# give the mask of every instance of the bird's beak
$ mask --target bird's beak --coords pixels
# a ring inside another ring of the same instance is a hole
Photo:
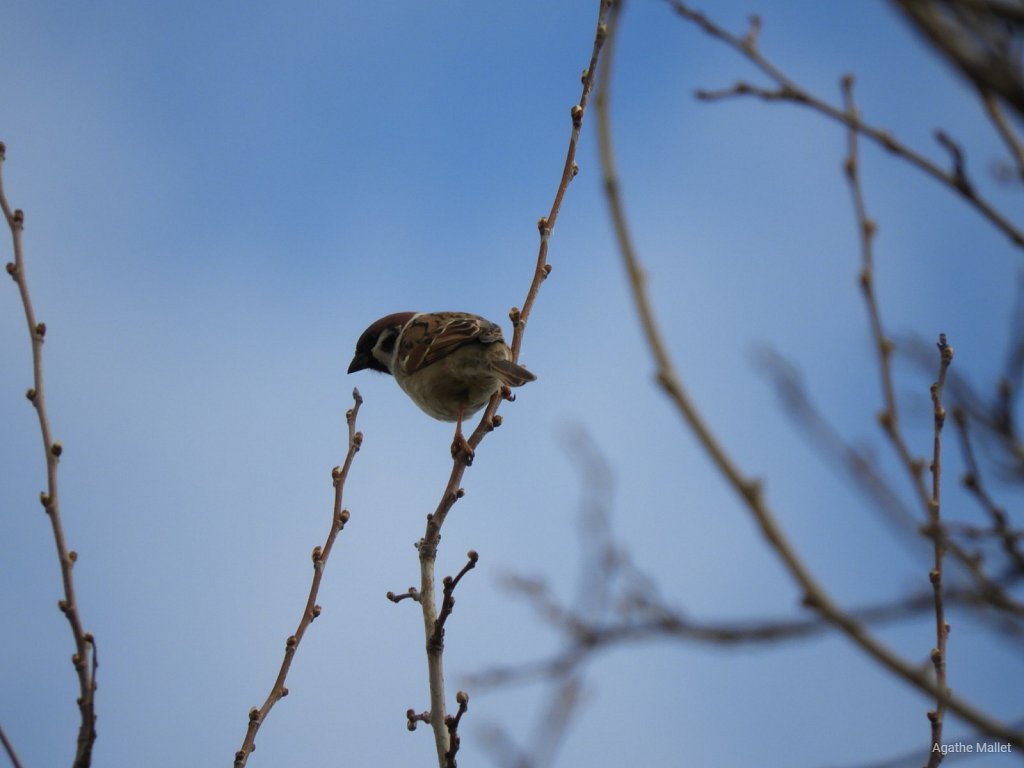
[[[364,353],[357,353],[353,358],[348,368],[348,373],[350,374],[361,370],[365,370],[371,368],[371,361],[370,356]]]

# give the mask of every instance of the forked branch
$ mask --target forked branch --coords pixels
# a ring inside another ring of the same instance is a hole
[[[444,678],[444,633],[437,631],[439,618],[436,597],[435,563],[443,525],[454,503],[465,494],[460,484],[469,460],[464,451],[455,456],[447,485],[434,512],[428,515],[424,534],[417,544],[420,563],[420,587],[416,597],[422,612],[428,671],[430,702],[430,711],[417,716],[417,720],[429,722],[433,731],[439,767],[454,766],[454,754],[447,718]],[[513,326],[512,359],[518,361],[526,325],[542,283],[552,271],[547,259],[549,240],[556,223],[564,196],[570,183],[577,173],[576,152],[584,116],[595,80],[599,57],[607,34],[606,20],[611,4],[610,0],[599,0],[598,19],[589,63],[582,76],[582,92],[578,103],[571,107],[570,116],[572,125],[566,157],[550,211],[538,223],[540,242],[532,280],[521,308],[513,307],[509,314]],[[501,417],[496,413],[502,399],[499,392],[492,397],[468,443],[475,450],[488,432],[501,424]]]
[[[829,103],[806,90],[770,61],[758,48],[757,39],[761,21],[754,17],[748,32],[742,36],[729,32],[702,13],[691,8],[680,0],[666,0],[680,17],[697,26],[710,37],[720,41],[735,50],[753,64],[774,84],[769,88],[742,81],[730,87],[713,91],[701,90],[696,93],[699,99],[714,101],[735,97],[758,98],[768,101],[782,101],[806,107],[858,133],[958,194],[972,207],[988,220],[1018,247],[1024,247],[1024,232],[969,183],[962,166],[945,169],[908,145],[900,141],[890,132],[867,123],[858,115],[851,115],[848,110]]]
[[[862,623],[840,608],[812,574],[783,532],[764,496],[760,482],[746,475],[730,456],[711,429],[684,388],[672,362],[666,342],[654,315],[643,271],[630,233],[622,199],[611,134],[609,104],[616,28],[621,3],[615,3],[609,20],[607,49],[603,58],[599,92],[596,97],[598,139],[607,199],[619,247],[629,278],[630,287],[657,370],[658,381],[719,471],[737,494],[756,522],[765,538],[803,594],[803,603],[839,630],[858,647],[886,668],[933,699],[945,695],[925,671],[901,658],[876,638]],[[984,732],[1024,749],[1024,735],[1001,723],[959,698],[948,696],[947,708]],[[737,46],[754,47],[752,38],[749,44],[737,39]]]

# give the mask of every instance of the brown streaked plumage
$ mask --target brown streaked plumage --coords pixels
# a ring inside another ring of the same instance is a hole
[[[505,387],[518,387],[537,378],[531,372],[511,360],[511,352],[504,340],[500,326],[476,315],[459,312],[414,313],[401,312],[383,317],[369,326],[360,337],[348,373],[368,369],[392,374],[399,385],[422,410],[434,418],[458,423],[452,452],[462,449],[471,457],[472,451],[461,434],[462,420],[480,410],[494,393]]]

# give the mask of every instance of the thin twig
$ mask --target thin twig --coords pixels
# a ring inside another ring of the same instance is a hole
[[[991,456],[999,472],[1017,483],[1024,477],[1024,445],[1019,434],[1017,412],[1017,402],[1023,389],[1021,384],[1024,367],[1024,280],[1020,280],[1016,304],[1009,323],[1010,333],[1005,371],[996,382],[993,395],[982,394],[969,379],[953,369],[949,371],[946,387],[951,393],[956,404],[954,414],[980,427],[982,436],[994,450]],[[930,370],[933,363],[932,345],[918,338],[910,337],[900,343],[899,348],[922,368]],[[1023,617],[1024,612],[1014,611]]]
[[[913,454],[901,428],[893,375],[892,358],[895,345],[885,331],[875,289],[874,256],[874,238],[877,232],[877,225],[867,212],[861,182],[859,164],[859,133],[853,126],[859,119],[853,96],[854,79],[848,75],[841,80],[845,111],[849,118],[847,131],[848,149],[844,170],[852,197],[861,250],[861,267],[859,281],[868,314],[872,337],[878,358],[878,367],[884,406],[877,419],[907,473],[926,518],[931,514],[931,496],[924,477],[925,461]],[[942,543],[962,566],[969,572],[983,592],[988,595],[994,606],[1024,616],[1024,605],[1014,600],[985,573],[979,561],[955,542],[947,540]],[[959,156],[959,148],[943,135],[954,158]],[[939,535],[929,526],[923,530],[929,536]],[[963,175],[962,166],[957,173]],[[953,162],[959,166],[962,160]]]
[[[441,609],[435,622],[432,642],[442,642],[445,624],[452,612],[455,604],[454,591],[466,573],[476,567],[479,557],[475,550],[470,550],[467,554],[467,563],[454,578],[449,576],[443,579],[443,596]]]
[[[888,512],[883,519],[901,533],[911,533],[915,544],[919,543],[919,520],[909,506],[886,479],[867,452],[849,443],[838,430],[812,402],[795,368],[773,349],[766,349],[759,356],[760,366],[770,377],[786,410],[815,444],[817,454],[835,459],[855,482],[857,489],[871,499],[875,510]]]
[[[460,747],[461,740],[458,733],[458,728],[462,717],[468,709],[469,696],[467,692],[459,690],[456,695],[456,701],[458,708],[455,715],[446,715],[445,722],[446,729],[448,730],[450,747],[445,756],[446,761],[445,768],[457,768],[456,756]]]
[[[517,362],[522,343],[523,334],[541,284],[551,272],[551,265],[547,262],[548,242],[556,223],[564,196],[571,181],[575,178],[579,169],[575,159],[584,116],[594,86],[599,59],[607,32],[606,20],[613,0],[599,0],[599,12],[590,60],[581,77],[582,89],[579,102],[570,109],[572,128],[562,173],[549,214],[537,222],[540,239],[534,275],[521,310],[512,309],[513,324],[512,359]]]
[[[872,510],[889,512],[882,518],[900,534],[911,534],[915,545],[920,545],[920,534],[932,539],[932,530],[926,526],[923,531],[920,522],[875,465],[870,455],[850,444],[814,405],[805,391],[795,370],[778,354],[770,350],[762,354],[763,367],[772,378],[786,409],[816,444],[818,454],[834,459],[849,474],[857,489],[873,501]],[[963,524],[943,524],[947,540],[943,545],[956,547],[956,551],[965,554],[976,567],[979,562],[977,553],[966,551],[964,546],[952,541],[953,533],[969,539],[997,538],[1002,542],[1004,550],[1016,565],[1005,572],[976,582],[977,586],[957,590],[957,602],[974,610],[975,619],[984,622],[1016,625],[1021,615],[1012,609],[1006,588],[1024,575],[1024,557],[1017,545],[1017,538],[1008,526],[1006,514],[994,506],[984,489],[973,486],[975,476],[970,469],[978,466],[967,457],[970,466],[963,483],[975,494],[992,519],[992,527],[984,529]],[[966,432],[966,414],[961,407],[953,411],[965,452],[973,453]],[[977,609],[994,606],[1001,609],[997,612]],[[953,371],[949,371],[947,385],[953,382]],[[915,546],[913,551],[916,556],[920,550]],[[1020,628],[1011,631],[1020,635]],[[901,542],[910,543],[904,536]]]
[[[460,483],[470,460],[464,451],[454,458],[448,482],[435,511],[428,516],[424,535],[417,544],[420,564],[420,587],[418,598],[422,613],[426,645],[430,701],[429,720],[434,734],[438,765],[444,768],[450,751],[450,738],[445,722],[446,714],[443,656],[443,633],[436,632],[438,619],[435,591],[435,565],[442,527],[454,503],[465,494]],[[509,314],[513,325],[512,359],[518,361],[526,325],[542,283],[552,270],[547,261],[548,245],[568,186],[579,170],[575,160],[580,132],[588,100],[594,85],[598,60],[605,37],[609,0],[599,0],[599,12],[589,66],[583,73],[581,99],[571,110],[572,127],[565,163],[549,214],[538,222],[540,241],[534,274],[521,309],[513,307]],[[486,434],[502,423],[497,411],[501,400],[501,394],[495,394],[484,411],[478,425],[467,442],[475,450]]]
[[[546,679],[551,682],[551,677],[561,678],[543,708],[537,713],[531,735],[527,742],[530,751],[518,747],[504,730],[496,725],[486,726],[483,730],[482,738],[497,763],[508,768],[545,768],[555,764],[558,751],[565,738],[572,720],[579,713],[582,683],[581,676],[568,673],[554,673]]]
[[[12,765],[12,768],[23,768],[22,764],[19,759],[13,745],[8,738],[1,724],[0,726],[0,744],[2,744],[7,755]]]
[[[929,510],[929,523],[934,544],[934,562],[929,577],[933,590],[936,631],[936,645],[930,654],[935,671],[935,683],[939,690],[935,709],[927,713],[931,725],[931,746],[928,768],[937,768],[944,756],[941,749],[944,718],[949,694],[946,675],[946,649],[950,626],[946,623],[943,588],[943,560],[946,548],[941,516],[941,436],[946,414],[942,399],[947,370],[953,359],[955,349],[948,345],[946,335],[940,334],[938,344],[940,360],[938,377],[930,389],[933,406],[933,454],[931,466],[932,488]]]
[[[584,615],[573,605],[566,605],[556,599],[545,581],[523,577],[507,577],[506,587],[525,598],[544,621],[560,630],[568,640],[566,646],[554,654],[528,662],[495,667],[467,677],[468,683],[486,688],[537,680],[547,680],[573,671],[601,651],[632,644],[661,640],[722,646],[749,646],[798,640],[819,635],[833,626],[826,618],[816,615],[806,618],[776,618],[757,621],[720,621],[693,618],[659,600],[649,599],[641,605],[625,606],[638,615],[604,621]],[[895,599],[848,609],[846,613],[857,622],[872,626],[887,625],[934,610],[934,591],[930,589]],[[974,609],[984,601],[975,593],[955,588],[946,588],[944,595],[945,603]]]
[[[243,768],[255,747],[255,737],[273,706],[289,692],[285,684],[291,665],[305,632],[321,612],[321,608],[316,602],[325,567],[337,537],[350,518],[350,512],[342,507],[345,483],[356,454],[362,445],[363,435],[356,430],[356,421],[362,400],[357,388],[353,392],[354,405],[346,414],[348,430],[348,447],[343,465],[332,469],[332,481],[335,488],[331,525],[324,544],[312,549],[313,575],[305,607],[295,633],[287,638],[284,656],[276,679],[262,707],[250,709],[247,731],[241,749],[235,753],[234,768]]]
[[[973,494],[992,521],[991,534],[1000,539],[1004,552],[1019,572],[1024,574],[1024,553],[1020,548],[1021,533],[1013,531],[1009,525],[1006,512],[997,505],[986,489],[970,437],[967,413],[959,407],[954,409],[954,423],[958,430],[966,471],[962,479],[963,485]]]
[[[894,0],[894,4],[921,34],[981,92],[994,91],[1020,115],[1024,115],[1024,92],[1018,47],[1015,43],[1016,30],[1012,28],[1020,23],[1021,8],[1017,2],[994,2],[986,0]]]
[[[803,593],[803,603],[830,622],[854,643],[883,666],[932,698],[940,695],[938,688],[925,672],[901,658],[870,633],[865,626],[840,608],[816,580],[783,533],[764,497],[760,482],[745,475],[735,463],[706,423],[681,384],[654,316],[643,273],[629,230],[620,192],[610,131],[609,98],[614,35],[620,3],[615,3],[609,21],[609,38],[602,66],[601,86],[596,98],[598,134],[606,194],[620,251],[628,272],[635,305],[641,318],[648,344],[656,363],[658,380],[713,463],[743,501],[769,543]],[[1024,749],[1024,735],[995,720],[965,701],[950,696],[947,707],[986,733]]]
[[[884,406],[878,420],[911,478],[915,492],[922,506],[927,508],[929,496],[923,477],[924,461],[913,454],[902,434],[892,368],[892,358],[895,345],[885,332],[875,289],[874,255],[873,244],[878,225],[867,213],[859,173],[858,133],[852,126],[859,118],[853,99],[853,77],[848,75],[842,79],[842,89],[849,128],[847,132],[848,153],[844,163],[844,170],[851,193],[857,225],[861,254],[860,286],[867,310],[872,337],[877,355],[879,376]]]
[[[982,91],[981,97],[987,113],[990,119],[1006,146],[1009,153],[1013,159],[1015,168],[1015,174],[1019,182],[1024,180],[1024,145],[1009,122],[1000,104],[990,91]]]
[[[4,191],[2,172],[0,173],[0,205],[12,235],[14,261],[7,264],[6,270],[18,287],[31,340],[33,363],[33,386],[25,395],[35,408],[38,417],[47,470],[47,490],[40,494],[40,500],[50,520],[62,576],[64,598],[57,603],[70,624],[75,646],[72,660],[79,682],[79,695],[77,702],[80,713],[74,768],[88,768],[96,737],[95,720],[96,669],[98,665],[94,636],[84,630],[77,601],[72,569],[77,559],[77,553],[68,549],[61,517],[58,488],[58,463],[63,450],[62,444],[53,439],[46,402],[43,367],[43,347],[46,325],[37,321],[30,295],[23,255],[22,236],[25,216],[21,210],[12,210]],[[5,158],[5,145],[0,141],[0,171]]]
[[[807,107],[857,132],[962,196],[967,202],[1001,231],[1018,247],[1024,247],[1024,233],[976,191],[974,185],[962,183],[966,178],[959,178],[955,170],[946,170],[898,140],[888,131],[871,126],[860,118],[815,96],[800,86],[759,52],[755,35],[747,34],[742,37],[732,34],[701,13],[692,9],[680,0],[667,0],[679,16],[695,24],[711,37],[723,42],[740,53],[777,85],[777,89],[772,90],[744,82],[739,83],[730,88],[715,91],[701,90],[697,92],[697,97],[710,102],[730,97],[755,97],[770,101],[784,101]]]

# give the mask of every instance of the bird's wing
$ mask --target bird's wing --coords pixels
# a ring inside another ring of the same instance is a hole
[[[418,314],[403,329],[398,358],[405,372],[409,375],[443,358],[468,343],[490,344],[504,341],[500,326],[476,315],[454,312],[440,312]]]

